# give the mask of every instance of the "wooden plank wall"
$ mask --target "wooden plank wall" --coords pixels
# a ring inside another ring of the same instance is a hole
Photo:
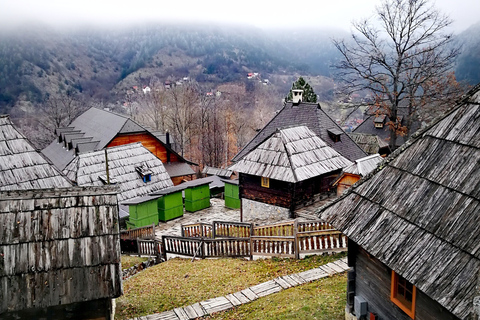
[[[111,147],[128,144],[136,142],[141,142],[143,146],[157,156],[163,163],[167,163],[167,151],[163,144],[159,142],[156,138],[149,134],[145,133],[137,134],[120,135],[116,137],[111,141],[107,147]],[[178,157],[174,154],[170,153],[170,162],[177,162],[179,161]]]
[[[290,208],[292,202],[293,188],[293,184],[277,180],[270,180],[270,188],[261,187],[261,177],[243,174],[240,174],[240,179],[239,183],[240,187],[240,198],[243,198],[286,208]]]
[[[411,320],[411,318],[392,302],[390,301],[391,269],[369,254],[360,247],[355,257],[355,294],[363,297],[368,303],[368,310],[377,314],[379,318],[385,320],[389,319],[406,320]],[[437,319],[450,320],[458,319],[446,309],[417,289],[416,307],[415,320],[435,320]]]
[[[0,313],[31,308],[40,308],[83,301],[117,297],[122,293],[121,279],[117,200],[115,193],[107,193],[99,188],[68,188],[55,190],[0,192]]]

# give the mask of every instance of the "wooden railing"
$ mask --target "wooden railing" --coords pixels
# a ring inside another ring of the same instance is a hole
[[[251,224],[231,222],[221,222],[215,221],[211,229],[205,224],[191,225],[182,230],[182,234],[194,234],[194,237],[161,237],[164,244],[165,253],[170,253],[202,258],[211,257],[243,257],[256,255],[267,256],[292,257],[299,258],[300,254],[313,253],[347,251],[347,238],[340,232],[334,229],[327,223],[320,221],[297,222],[296,221],[252,228]],[[216,238],[200,237],[201,232]],[[211,232],[201,231],[200,230],[211,230]]]
[[[339,231],[332,229],[327,230],[301,232],[297,233],[298,253],[334,252],[347,251],[347,240],[346,236]]]
[[[251,256],[250,251],[250,238],[236,238],[220,239],[198,238],[178,237],[170,236],[162,236],[162,240],[164,251],[164,255],[168,253],[200,258],[215,257],[242,257]]]
[[[250,238],[225,238],[221,239],[205,239],[203,245],[203,251],[204,257],[251,257],[250,242]]]
[[[283,257],[289,257],[293,258],[296,257],[295,241],[295,237],[267,236],[252,236],[251,241],[252,255],[272,256]]]
[[[121,239],[124,240],[136,240],[137,238],[144,239],[155,239],[155,224],[151,224],[153,225],[127,230],[125,230],[121,231]]]
[[[213,231],[212,233],[213,228],[212,224],[200,223],[195,223],[197,224],[182,225],[181,228],[181,233],[182,237],[201,237],[201,238],[205,237],[212,238],[213,236]]]
[[[213,238],[223,237],[224,238],[247,238],[251,236],[252,229],[253,225],[250,223],[233,222],[217,221],[213,221],[213,228],[214,232],[213,234]]]
[[[292,221],[293,222],[279,223],[270,225],[260,226],[254,226],[253,231],[252,235],[255,236],[294,236],[294,222]]]
[[[158,256],[163,254],[162,249],[162,242],[158,240],[149,240],[137,239],[138,255]]]

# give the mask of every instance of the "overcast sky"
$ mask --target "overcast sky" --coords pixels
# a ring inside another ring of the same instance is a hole
[[[75,22],[93,24],[127,23],[131,21],[197,21],[230,22],[256,26],[261,28],[301,26],[316,26],[349,29],[352,20],[371,16],[380,0],[314,0],[292,1],[241,0],[237,1],[219,0],[146,0],[141,1],[107,0],[0,0],[0,22],[12,24],[28,21],[43,21],[69,24]],[[437,7],[443,12],[449,14],[451,18],[455,20],[453,26],[456,31],[463,31],[471,25],[479,21],[480,5],[480,0],[436,0]]]

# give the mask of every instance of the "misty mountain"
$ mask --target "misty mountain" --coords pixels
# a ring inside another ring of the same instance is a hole
[[[456,70],[456,76],[458,81],[465,81],[470,84],[473,85],[480,83],[480,23],[477,23],[464,31],[457,36],[456,45],[461,46],[461,53],[457,59]]]
[[[78,93],[88,98],[114,102],[119,91],[133,84],[147,84],[154,76],[160,80],[180,78],[188,76],[200,82],[216,84],[227,82],[244,81],[247,72],[257,72],[267,76],[271,74],[300,73],[306,75],[330,75],[329,67],[337,55],[330,40],[333,33],[325,30],[311,31],[302,30],[296,31],[270,32],[250,27],[237,26],[144,24],[119,28],[91,28],[75,30],[59,30],[43,25],[25,26],[19,30],[0,33],[0,112],[7,112],[20,101],[28,101],[34,104],[40,102],[49,94],[58,92],[69,93]]]

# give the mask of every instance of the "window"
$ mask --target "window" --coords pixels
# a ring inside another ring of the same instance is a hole
[[[414,320],[415,310],[416,287],[410,283],[404,278],[399,275],[392,270],[391,287],[391,301],[393,302],[409,316]]]
[[[153,174],[152,170],[149,169],[146,163],[143,163],[142,166],[137,167],[135,168],[136,170],[140,175],[144,183],[150,182],[151,180],[151,175]]]
[[[267,177],[261,177],[261,186],[264,187],[269,188],[269,178]]]

